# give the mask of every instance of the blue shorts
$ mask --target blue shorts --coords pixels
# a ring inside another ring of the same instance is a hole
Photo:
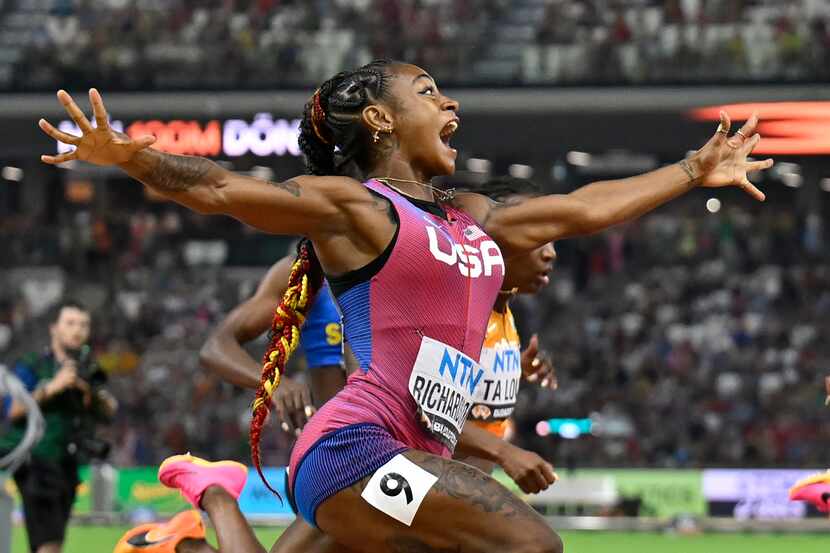
[[[301,347],[304,352],[309,369],[327,366],[344,366],[343,358],[342,318],[332,296],[327,282],[317,295],[311,309],[301,330]]]
[[[320,504],[333,495],[372,474],[400,453],[409,449],[406,445],[392,437],[387,430],[375,424],[361,423],[343,427],[324,436],[311,446],[297,464],[293,478],[293,485],[289,484],[289,496],[292,502],[292,507],[310,524],[316,527],[316,511]]]

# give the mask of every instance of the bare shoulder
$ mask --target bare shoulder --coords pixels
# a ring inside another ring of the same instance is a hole
[[[466,212],[476,220],[482,227],[486,227],[487,222],[491,215],[493,210],[499,208],[500,204],[481,194],[468,192],[464,192],[456,195],[453,201],[453,206]]]

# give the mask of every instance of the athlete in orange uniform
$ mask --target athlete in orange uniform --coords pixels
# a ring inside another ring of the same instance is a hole
[[[527,493],[535,493],[548,487],[557,479],[552,465],[535,453],[518,448],[507,441],[520,383],[522,378],[554,389],[557,385],[554,371],[548,355],[538,353],[538,336],[532,337],[526,350],[521,352],[521,342],[509,303],[516,293],[535,294],[549,283],[549,274],[556,259],[556,252],[551,242],[520,257],[509,260],[503,289],[498,296],[490,316],[479,364],[486,371],[477,389],[469,420],[462,433],[455,457],[490,473],[497,464]],[[516,204],[539,194],[539,188],[530,180],[510,177],[504,177],[488,181],[480,191],[501,203]]]

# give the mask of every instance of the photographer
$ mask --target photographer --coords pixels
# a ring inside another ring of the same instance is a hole
[[[118,405],[113,397],[101,388],[106,375],[94,365],[87,342],[90,334],[90,313],[82,304],[66,300],[56,307],[50,325],[51,345],[45,352],[24,355],[14,366],[14,372],[32,394],[40,406],[46,423],[45,434],[33,450],[30,459],[15,472],[14,478],[21,494],[30,548],[33,553],[60,553],[79,480],[78,465],[93,458],[103,458],[108,453],[108,445],[95,438],[95,423],[112,418]],[[25,411],[22,405],[13,400],[8,407],[8,418],[13,421],[8,432],[0,437],[0,451],[13,449],[23,435]]]

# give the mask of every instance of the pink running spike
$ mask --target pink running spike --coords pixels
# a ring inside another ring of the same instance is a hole
[[[790,489],[789,496],[791,500],[807,501],[811,503],[821,512],[830,512],[830,471],[808,477],[799,481]]]
[[[167,487],[180,490],[183,497],[195,508],[201,508],[200,504],[204,491],[209,487],[215,485],[223,488],[237,500],[241,493],[247,478],[247,467],[237,462],[227,461],[211,462],[187,454],[169,457],[159,466],[158,477],[160,482]]]

